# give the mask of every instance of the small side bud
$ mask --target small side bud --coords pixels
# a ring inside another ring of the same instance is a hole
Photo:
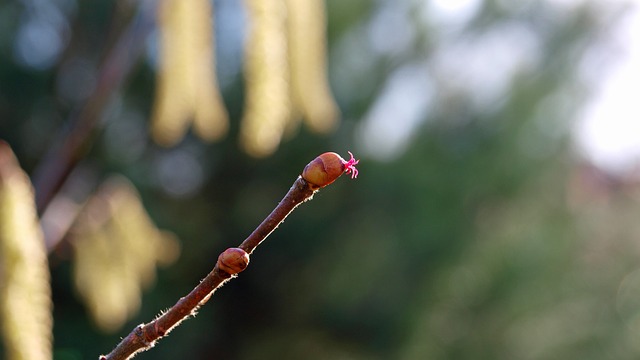
[[[352,174],[352,178],[356,177],[358,172],[355,166],[359,161],[355,159],[350,151],[349,153],[351,157],[349,161],[345,161],[340,155],[334,152],[327,152],[318,156],[305,167],[301,176],[314,188],[322,188],[332,183],[341,175],[345,172]]]
[[[231,275],[237,274],[245,270],[249,263],[250,259],[248,254],[243,250],[239,248],[230,248],[221,253],[217,261],[217,265],[219,269]]]

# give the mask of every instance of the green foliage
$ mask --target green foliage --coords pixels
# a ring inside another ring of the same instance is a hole
[[[135,186],[155,223],[178,234],[183,252],[175,264],[159,272],[156,285],[142,296],[140,313],[118,333],[106,335],[93,325],[74,294],[68,254],[64,245],[51,254],[56,359],[92,358],[108,350],[136,324],[152,319],[158,311],[172,305],[210,271],[222,249],[239,244],[272,209],[307,162],[323,151],[354,152],[361,160],[358,180],[336,182],[290,216],[252,257],[250,266],[237,280],[222,288],[193,321],[186,322],[151,352],[139,355],[140,359],[210,358],[233,359],[630,359],[638,358],[637,255],[637,194],[630,199],[631,189],[584,185],[580,179],[592,179],[573,158],[568,141],[572,120],[587,94],[581,87],[578,65],[586,49],[593,45],[609,14],[587,2],[570,11],[530,1],[523,5],[501,1],[481,1],[476,15],[458,28],[444,24],[415,2],[398,2],[413,34],[400,50],[375,50],[369,33],[372,19],[389,4],[328,1],[329,75],[344,118],[336,131],[324,137],[303,130],[283,142],[274,155],[257,161],[241,153],[237,143],[243,96],[242,79],[238,76],[222,91],[230,117],[230,134],[218,144],[205,144],[190,135],[174,148],[164,149],[151,144],[146,134],[151,106],[153,59],[146,59],[132,75],[82,166],[95,178],[114,171],[125,175]],[[61,99],[54,85],[58,68],[34,69],[11,59],[11,37],[1,37],[0,50],[0,136],[10,142],[30,173],[47,149],[52,133],[63,126],[71,105]],[[371,110],[383,94],[388,80],[405,65],[417,63],[427,68],[432,91],[428,108],[403,144],[407,147],[393,156],[377,158],[370,139],[363,136]],[[515,53],[531,45],[531,57],[513,71],[496,64],[477,70],[473,58],[498,50],[486,47],[518,30],[526,41],[507,43]],[[100,51],[80,36],[86,27],[95,38],[92,18],[105,22],[104,13],[91,12],[81,2],[74,16],[70,54]],[[501,91],[470,78],[482,72],[507,76]],[[444,51],[463,56],[449,71]],[[392,21],[388,23],[391,42],[404,40]],[[2,5],[0,19],[18,10]],[[223,27],[218,36],[232,36]],[[19,24],[8,30],[15,35]]]

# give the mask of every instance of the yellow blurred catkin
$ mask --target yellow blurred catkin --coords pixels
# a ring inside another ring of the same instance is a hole
[[[291,117],[290,110],[289,70],[287,56],[286,17],[286,8],[284,0],[245,0],[249,23],[249,28],[247,42],[245,46],[245,56],[244,65],[246,89],[244,114],[241,126],[240,142],[247,153],[256,157],[261,157],[269,155],[275,151],[279,144],[284,131]]]
[[[46,360],[52,358],[52,309],[49,270],[43,236],[39,226],[35,208],[33,191],[28,176],[21,170],[15,157],[7,144],[0,141],[0,323],[5,353],[7,360]]]
[[[87,306],[94,321],[103,330],[109,332],[117,330],[139,309],[142,289],[154,282],[156,265],[166,265],[176,260],[179,254],[178,242],[173,235],[157,229],[148,216],[133,185],[123,178],[115,176],[103,184],[89,201],[73,229],[75,256],[74,278],[77,290]]]
[[[326,12],[323,0],[285,0],[287,5],[287,27],[292,101],[295,113],[300,113],[309,127],[314,131],[322,133],[327,133],[336,127],[338,119],[338,109],[332,96],[327,77],[326,44]]]
[[[160,65],[156,97],[152,118],[151,134],[157,143],[167,146],[174,145],[182,139],[192,120],[196,134],[205,140],[212,141],[224,136],[228,128],[228,116],[218,89],[215,71],[215,62],[212,32],[213,10],[209,0],[162,0],[159,7],[160,53]]]
[[[240,145],[250,155],[256,157],[268,156],[277,149],[285,133],[293,133],[301,117],[313,132],[328,133],[338,124],[339,111],[331,92],[327,77],[326,11],[323,0],[244,0],[249,26],[245,49],[244,63],[245,95],[244,113],[240,126]],[[224,135],[228,127],[228,116],[216,86],[215,67],[213,52],[211,6],[207,0],[162,0],[159,15],[161,39],[157,94],[152,119],[152,134],[157,143],[167,146],[174,145],[182,139],[192,118],[196,134],[205,139],[214,140]]]

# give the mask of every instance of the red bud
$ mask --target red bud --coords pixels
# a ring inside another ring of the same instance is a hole
[[[349,152],[351,156],[350,160],[346,161],[338,154],[334,152],[327,152],[318,156],[305,167],[302,173],[302,177],[314,188],[321,188],[330,184],[336,180],[341,175],[345,172],[352,174],[352,178],[356,177],[358,172],[355,166],[359,161],[354,159],[353,155]]]
[[[336,152],[327,152],[318,156],[305,167],[302,173],[302,177],[315,188],[321,188],[330,184],[336,180],[345,170],[345,161]]]
[[[239,248],[229,248],[219,255],[217,264],[219,269],[231,275],[234,275],[243,271],[248,266],[250,258],[248,254],[243,250]]]

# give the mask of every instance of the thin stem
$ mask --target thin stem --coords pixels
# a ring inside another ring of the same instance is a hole
[[[216,289],[235,276],[220,269],[220,259],[211,272],[187,295],[181,298],[175,305],[148,324],[140,324],[127,335],[110,354],[100,356],[100,360],[129,359],[139,352],[147,350],[154,346],[156,341],[165,336],[182,321],[194,314],[196,310],[207,302]],[[250,254],[270,233],[274,231],[295,208],[304,201],[311,199],[315,191],[309,183],[299,176],[285,196],[269,215],[242,243],[239,248]]]
[[[283,222],[286,217],[300,204],[305,201],[311,199],[316,190],[313,190],[309,184],[300,175],[285,196],[271,213],[242,243],[239,247],[249,254],[277,228],[279,224]]]

